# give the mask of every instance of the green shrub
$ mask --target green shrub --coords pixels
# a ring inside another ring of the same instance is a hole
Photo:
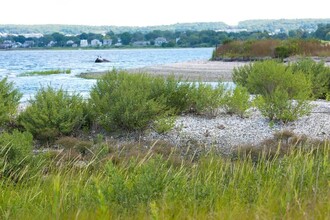
[[[195,89],[194,88],[191,92],[191,110],[196,113],[199,114],[203,114],[214,117],[217,114],[220,107],[223,106],[226,100],[226,89],[224,85],[220,83],[219,82],[215,88],[212,85],[201,82],[199,82]]]
[[[299,72],[294,73],[291,69],[280,63],[273,61],[266,61],[264,62],[258,62],[254,64],[251,73],[248,77],[247,82],[247,86],[250,91],[257,95],[255,103],[263,115],[267,117],[271,120],[292,121],[303,115],[307,114],[310,110],[310,107],[307,101],[310,97],[311,93],[311,85],[310,81],[303,73]]]
[[[249,64],[239,67],[235,67],[233,70],[232,79],[233,77],[233,82],[237,84],[238,85],[242,86],[246,86],[247,84],[247,79],[253,68],[253,64]]]
[[[81,127],[84,122],[83,106],[84,102],[82,97],[78,95],[71,95],[61,89],[57,91],[50,87],[46,88],[42,88],[36,95],[34,99],[30,100],[30,104],[25,111],[20,114],[19,118],[20,124],[36,138],[45,141],[53,141],[57,137],[63,135],[70,135]]]
[[[187,82],[180,82],[180,79],[178,80],[175,79],[173,75],[165,79],[157,77],[157,80],[154,80],[152,90],[152,97],[156,98],[159,97],[164,97],[166,106],[172,109],[174,113],[178,114],[189,111],[192,106],[193,98],[192,94],[196,89],[196,84]]]
[[[175,116],[171,116],[167,117],[161,118],[155,121],[153,126],[156,132],[161,134],[169,131],[174,127],[176,118]]]
[[[17,113],[17,109],[19,104],[20,99],[22,95],[18,90],[13,88],[13,84],[7,82],[7,78],[4,78],[4,79],[0,81],[0,126],[10,123],[14,120]]]
[[[290,65],[290,69],[291,68],[293,72],[301,72],[311,79],[312,84],[312,88],[313,94],[315,98],[324,99],[326,99],[326,94],[330,92],[330,67],[326,66],[323,62],[316,62],[311,59],[302,59],[297,62]]]
[[[11,134],[7,133],[2,133],[0,136],[0,180],[2,176],[12,176],[16,174],[27,165],[32,157],[32,135],[27,132],[21,133],[16,130]]]
[[[161,93],[156,98],[157,85],[163,85],[159,79],[145,74],[129,74],[126,72],[122,72],[112,71],[99,80],[93,88],[91,92],[90,107],[94,109],[94,117],[96,121],[108,130],[113,131],[119,129],[119,130],[134,131],[142,131],[153,121],[166,115],[170,109],[166,105],[166,98]]]
[[[244,115],[247,109],[250,108],[250,104],[249,99],[250,99],[250,95],[246,88],[238,85],[228,96],[228,98],[225,104],[225,108],[227,113],[232,114],[236,114],[240,116],[240,117],[244,117]]]
[[[278,58],[282,59],[283,60],[285,58],[289,57],[291,54],[292,53],[289,47],[285,46],[279,46],[275,48],[275,57]]]

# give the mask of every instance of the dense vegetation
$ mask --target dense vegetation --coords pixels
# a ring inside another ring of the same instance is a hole
[[[146,149],[146,145],[134,150],[129,150],[108,145],[103,145],[103,152],[114,152],[106,160],[98,154],[91,159],[89,163],[82,167],[74,162],[68,162],[60,155],[51,160],[45,158],[40,155],[34,157],[34,166],[26,166],[22,171],[16,171],[17,178],[15,182],[8,178],[1,177],[0,182],[1,187],[0,196],[0,219],[74,219],[187,219],[252,219],[256,218],[265,219],[327,219],[330,214],[330,190],[329,186],[330,164],[330,147],[328,143],[310,148],[304,146],[289,150],[284,156],[279,153],[271,154],[266,152],[258,154],[244,153],[233,154],[231,158],[225,158],[209,153],[197,159],[192,157],[181,160],[179,154],[165,146],[160,146],[156,144],[150,145],[144,153],[141,149]],[[165,150],[172,153],[164,154]],[[129,159],[123,158],[130,154]],[[0,164],[2,172],[4,165]]]
[[[97,81],[88,100],[83,100],[81,96],[50,88],[42,88],[30,102],[29,106],[18,114],[11,111],[2,111],[0,139],[0,219],[36,219],[90,219],[126,218],[143,219],[153,218],[170,219],[193,218],[198,219],[218,218],[239,219],[261,218],[270,219],[290,218],[294,219],[307,218],[323,219],[329,216],[330,198],[329,178],[330,172],[330,146],[328,142],[317,142],[296,136],[289,132],[279,132],[271,139],[251,148],[234,149],[225,155],[215,149],[195,144],[176,146],[160,141],[149,142],[138,137],[136,142],[126,142],[110,137],[119,133],[119,139],[131,132],[147,132],[151,129],[159,133],[164,133],[172,129],[176,115],[184,113],[212,117],[220,114],[236,114],[245,118],[245,112],[251,105],[249,92],[257,94],[256,105],[271,120],[293,120],[308,112],[309,108],[307,100],[312,92],[322,93],[326,87],[317,90],[312,85],[320,80],[314,69],[322,70],[320,74],[327,76],[327,69],[313,63],[312,67],[306,68],[308,60],[288,67],[274,61],[269,61],[252,64],[235,70],[235,80],[239,85],[233,90],[228,90],[220,83],[214,87],[209,84],[182,82],[172,77],[164,78],[143,74],[131,74],[115,70]],[[20,95],[6,79],[0,82],[1,99],[6,105],[0,106],[2,110],[17,108]]]
[[[311,59],[305,58],[297,61],[298,62],[293,62],[288,65],[283,64],[276,61],[257,62],[253,64],[249,64],[238,68],[235,68],[233,72],[233,81],[237,84],[248,88],[250,93],[260,94],[265,93],[259,90],[263,88],[267,89],[266,81],[262,81],[265,79],[258,77],[270,77],[271,80],[273,80],[268,87],[274,89],[278,82],[287,81],[284,76],[280,76],[278,75],[287,72],[284,74],[292,75],[296,80],[291,79],[289,82],[294,81],[299,82],[297,81],[309,79],[310,86],[307,86],[305,83],[301,82],[302,84],[296,87],[303,89],[311,86],[312,89],[311,94],[311,98],[321,99],[325,99],[329,97],[330,91],[330,67],[326,66],[323,61],[319,62],[314,61]],[[260,85],[254,85],[257,81]],[[253,79],[248,79],[253,76]]]
[[[318,56],[323,57],[330,56],[330,44],[322,41],[313,39],[307,40],[298,39],[280,40],[267,39],[263,40],[236,41],[229,41],[217,48],[213,55],[213,59],[234,60],[255,60],[275,58],[283,59],[292,56]]]

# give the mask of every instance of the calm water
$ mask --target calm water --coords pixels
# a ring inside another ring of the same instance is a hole
[[[113,69],[134,68],[155,65],[195,60],[203,60],[211,58],[213,48],[190,48],[188,49],[138,49],[116,50],[81,50],[39,51],[0,51],[0,79],[8,76],[8,80],[14,82],[16,87],[24,94],[21,102],[24,102],[34,95],[39,88],[49,85],[56,88],[62,88],[70,92],[75,92],[87,96],[90,89],[97,81],[82,79],[75,76],[78,74],[84,72],[105,71]],[[44,76],[32,76],[20,77],[19,74],[31,71],[37,71],[52,70],[55,69],[71,69],[71,74],[64,74]],[[97,56],[101,56],[112,61],[109,63],[93,63]]]

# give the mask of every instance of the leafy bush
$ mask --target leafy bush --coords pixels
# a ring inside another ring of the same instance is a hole
[[[22,95],[18,90],[13,88],[13,84],[7,82],[7,78],[4,78],[4,79],[0,81],[0,126],[2,126],[13,121],[17,113],[17,109],[19,104],[20,99]]]
[[[326,94],[330,92],[330,68],[323,63],[325,62],[316,62],[311,59],[303,59],[299,61],[290,65],[290,69],[291,68],[293,72],[300,72],[304,73],[307,77],[311,79],[312,84],[312,88],[313,94],[315,98],[326,99]]]
[[[247,79],[253,68],[253,64],[249,64],[239,67],[235,67],[233,70],[233,76],[232,74],[233,82],[236,83],[238,85],[242,86],[246,86],[247,84]]]
[[[70,135],[81,127],[84,122],[84,117],[83,110],[84,102],[81,96],[77,95],[70,95],[61,89],[57,91],[50,87],[46,88],[42,88],[36,95],[34,99],[30,100],[30,104],[25,111],[20,114],[19,119],[20,122],[26,130],[30,132],[38,139],[45,141],[52,141],[57,137],[63,135]]]
[[[21,133],[16,130],[11,134],[5,132],[0,135],[0,176],[12,176],[16,174],[23,168],[28,164],[32,156],[32,135],[27,132]]]
[[[292,52],[289,50],[291,49],[286,46],[279,46],[275,48],[275,57],[278,58],[282,59],[286,58],[290,56]]]
[[[193,101],[193,97],[191,95],[196,88],[196,83],[181,82],[175,79],[173,75],[165,79],[160,77],[152,77],[153,79],[151,91],[151,97],[155,98],[162,97],[164,100],[166,106],[173,110],[175,114],[180,114],[180,113],[189,111],[191,107]]]
[[[219,82],[215,88],[214,89],[212,85],[200,82],[199,82],[195,89],[194,88],[191,92],[191,110],[196,113],[199,114],[203,114],[214,117],[218,112],[219,107],[223,106],[226,100],[226,89],[224,85],[220,83]]]
[[[152,77],[145,74],[129,74],[126,72],[122,72],[112,71],[99,80],[93,88],[91,92],[90,107],[95,110],[94,115],[95,120],[108,130],[112,131],[117,129],[131,131],[143,130],[153,121],[164,116],[170,109],[165,105],[166,99],[162,95],[155,97],[155,93],[152,91],[156,91],[159,84],[163,85],[156,77]]]
[[[225,104],[226,112],[230,114],[236,114],[240,116],[240,117],[244,117],[244,115],[246,111],[250,106],[250,101],[249,103],[250,95],[246,88],[241,86],[236,86],[236,87],[228,96],[227,100]]]
[[[175,116],[171,116],[167,117],[161,118],[155,121],[153,126],[156,132],[159,133],[165,133],[169,131],[174,127],[176,118]]]
[[[291,121],[296,119],[301,116],[306,114],[310,111],[310,107],[307,101],[310,97],[311,93],[311,85],[310,81],[303,73],[299,72],[292,73],[294,72],[282,64],[274,61],[266,61],[264,62],[258,62],[254,64],[251,73],[248,77],[247,82],[247,86],[250,92],[258,95],[255,101],[256,105],[264,116],[266,116],[271,120]]]

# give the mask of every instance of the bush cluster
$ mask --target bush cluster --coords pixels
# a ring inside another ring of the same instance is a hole
[[[46,141],[51,141],[62,135],[70,135],[81,127],[84,122],[84,102],[81,96],[75,94],[71,95],[67,92],[61,89],[57,91],[50,87],[46,88],[43,88],[36,94],[34,99],[30,100],[30,104],[19,116],[19,123],[28,131],[32,133],[35,138]]]
[[[316,62],[311,59],[306,58],[299,61],[295,63],[290,64],[290,67],[294,73],[299,72],[301,72],[312,81],[312,89],[314,98],[322,99],[326,99],[328,93],[329,95],[330,91],[330,67],[326,66],[324,62],[323,61],[319,62]]]
[[[312,84],[309,77],[301,71],[296,70],[276,61],[265,61],[261,62],[257,62],[252,65],[235,69],[234,73],[235,73],[234,81],[239,85],[246,87],[250,93],[256,94],[257,96],[254,102],[264,116],[268,117],[271,120],[292,121],[305,114],[309,113],[310,109],[308,101],[311,97],[312,91]]]
[[[93,109],[93,116],[94,120],[108,130],[141,131],[145,129],[154,122],[154,127],[161,132],[168,130],[174,125],[174,121],[167,118],[179,114],[188,112],[215,116],[218,108],[222,105],[225,99],[225,88],[219,83],[214,88],[212,85],[204,83],[195,83],[181,82],[171,77],[166,79],[143,74],[130,74],[120,71],[112,71],[103,78],[98,81],[91,92],[91,97],[89,101],[90,109]]]

